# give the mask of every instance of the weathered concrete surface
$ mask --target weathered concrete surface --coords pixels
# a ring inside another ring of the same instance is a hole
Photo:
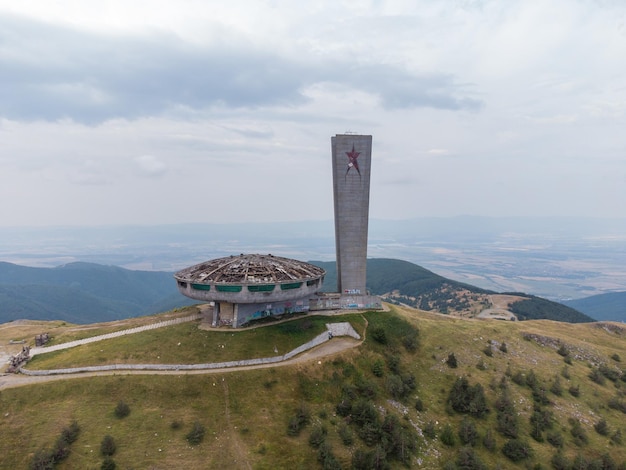
[[[370,179],[372,143],[372,135],[339,134],[331,138],[336,246],[338,291],[343,294],[351,294],[366,295],[366,267],[369,211]]]

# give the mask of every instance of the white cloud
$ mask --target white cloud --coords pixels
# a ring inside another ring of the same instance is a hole
[[[151,177],[155,177],[163,175],[167,170],[167,165],[156,157],[152,155],[142,155],[134,159],[135,162],[140,175],[145,176]]]
[[[292,2],[279,0],[222,2],[145,0],[103,2],[24,0],[0,5],[0,197],[20,201],[21,211],[0,208],[0,224],[212,222],[332,218],[329,136],[347,131],[374,134],[371,217],[405,218],[422,215],[626,215],[625,160],[626,84],[626,7],[620,2],[581,0],[405,1],[401,0]],[[209,212],[198,209],[219,197]]]

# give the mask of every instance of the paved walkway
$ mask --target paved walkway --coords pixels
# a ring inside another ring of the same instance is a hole
[[[163,371],[182,371],[220,369],[236,367],[255,366],[286,361],[303,352],[311,349],[328,341],[334,337],[347,336],[360,340],[360,336],[348,322],[326,324],[327,331],[319,335],[308,342],[283,355],[266,358],[260,358],[216,363],[194,364],[116,364],[100,366],[90,366],[73,368],[46,370],[28,370],[24,368],[19,369],[23,374],[32,376],[55,375],[112,371],[136,370]],[[130,334],[145,330],[193,320],[200,317],[196,315],[192,317],[187,317],[142,327],[135,328],[118,332],[54,346],[47,348],[37,348],[39,354],[53,350],[64,349],[60,346],[72,347],[82,344],[111,338],[125,334]]]

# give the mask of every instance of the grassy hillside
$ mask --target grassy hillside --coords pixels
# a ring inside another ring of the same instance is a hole
[[[383,296],[389,302],[411,306],[427,311],[475,317],[483,310],[494,306],[491,297],[495,292],[445,278],[415,264],[400,259],[367,259],[367,286],[371,293]],[[523,299],[511,305],[509,310],[521,320],[534,319],[545,319],[575,323],[595,321],[592,318],[568,306],[523,293],[514,293]],[[313,262],[311,262],[325,269],[327,273],[324,283],[324,291],[336,291],[337,279],[336,266],[334,262]]]
[[[62,433],[75,419],[81,431],[69,447],[70,453],[58,468],[101,468],[100,445],[106,435],[113,436],[118,448],[112,458],[120,468],[249,468],[262,469],[375,468],[374,463],[387,464],[391,468],[512,468],[615,468],[626,461],[625,389],[626,329],[616,324],[570,324],[543,320],[519,322],[467,320],[394,306],[392,311],[333,316],[328,321],[348,320],[367,337],[359,347],[319,360],[248,371],[220,371],[214,374],[122,375],[62,380],[0,391],[0,421],[4,434],[0,446],[3,468],[27,468],[37,451],[53,447]],[[316,327],[303,328],[310,316],[290,323],[253,330],[212,332],[181,326],[137,334],[136,341],[96,343],[86,348],[47,359],[46,367],[83,356],[82,361],[97,363],[122,360],[125,355],[182,357],[203,362],[220,354],[260,354],[268,345],[288,348],[288,341],[303,342]],[[84,329],[54,324],[55,341],[71,340]],[[203,441],[193,446],[185,438],[197,424],[205,430]],[[130,414],[122,419],[114,413],[121,400],[129,406]],[[107,325],[98,325],[98,332],[107,331]],[[567,462],[566,466],[556,467],[551,463]]]
[[[542,319],[548,318],[557,321],[563,321],[575,323],[588,322],[595,321],[590,317],[577,311],[570,307],[538,297],[525,294],[513,293],[509,293],[506,295],[521,295],[525,297],[524,299],[514,303],[510,306],[510,310],[515,314],[519,320]],[[546,316],[546,311],[550,311],[550,315]]]

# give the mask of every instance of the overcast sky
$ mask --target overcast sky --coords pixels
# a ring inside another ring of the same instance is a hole
[[[326,220],[333,218],[330,136],[347,131],[373,135],[370,217],[401,219],[425,216],[485,215],[626,217],[626,2],[619,0],[461,0],[281,1],[133,0],[90,2],[79,0],[0,0],[0,226],[20,226]]]

